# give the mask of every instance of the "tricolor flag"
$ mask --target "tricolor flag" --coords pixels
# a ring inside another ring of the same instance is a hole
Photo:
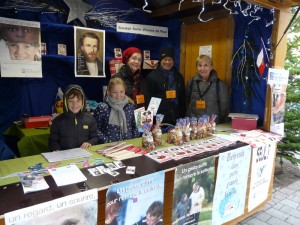
[[[265,57],[265,49],[264,44],[262,38],[260,38],[260,51],[257,57],[257,61],[256,62],[260,76],[261,76],[265,73],[264,72],[266,66]]]

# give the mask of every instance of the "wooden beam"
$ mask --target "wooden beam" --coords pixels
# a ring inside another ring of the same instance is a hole
[[[273,8],[281,10],[289,10],[291,7],[296,6],[300,6],[300,0],[245,0],[248,2],[253,4],[260,5],[266,8],[272,9]]]
[[[228,17],[230,15],[228,10],[224,9],[219,9],[219,10],[207,12],[205,12],[201,15],[201,19],[206,20],[213,18],[214,19],[219,19]],[[184,17],[180,18],[180,21],[183,23],[188,24],[200,22],[198,17],[198,13],[197,15],[187,16],[189,17]]]

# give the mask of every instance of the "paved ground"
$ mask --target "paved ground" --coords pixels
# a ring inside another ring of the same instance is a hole
[[[288,161],[284,160],[283,166],[280,170],[276,169],[275,173],[275,177],[273,187],[273,195],[272,200],[268,202],[263,210],[247,218],[237,225],[300,225],[300,165],[298,166],[293,165]]]

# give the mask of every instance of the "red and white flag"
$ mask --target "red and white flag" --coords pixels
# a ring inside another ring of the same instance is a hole
[[[257,59],[256,63],[259,71],[260,76],[262,76],[264,72],[266,66],[264,54],[265,50],[264,52],[264,46],[263,41],[264,40],[260,39],[260,51],[257,57]]]

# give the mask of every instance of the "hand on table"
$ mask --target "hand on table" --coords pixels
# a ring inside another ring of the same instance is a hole
[[[86,149],[92,146],[90,143],[86,142],[84,142],[81,146],[81,148]]]

